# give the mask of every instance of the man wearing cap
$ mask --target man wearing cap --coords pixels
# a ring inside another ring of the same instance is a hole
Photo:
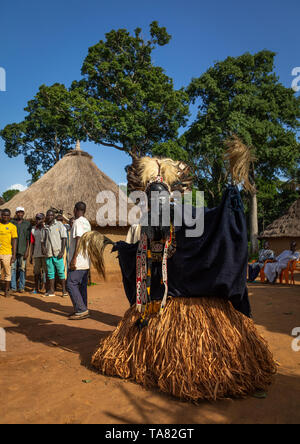
[[[16,210],[16,215],[14,220],[11,222],[16,226],[18,235],[16,260],[12,267],[11,289],[17,292],[17,285],[19,282],[18,288],[19,292],[23,293],[25,288],[26,272],[26,262],[29,255],[30,242],[31,226],[29,221],[24,220],[25,210],[23,207],[18,207]]]

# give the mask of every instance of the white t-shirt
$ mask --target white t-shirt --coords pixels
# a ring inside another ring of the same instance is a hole
[[[86,233],[91,231],[91,226],[89,222],[86,218],[82,216],[74,221],[72,229],[70,234],[70,238],[69,261],[69,265],[73,258],[75,250],[76,244],[76,238],[81,236]],[[89,257],[86,257],[81,254],[78,254],[76,262],[76,270],[88,270],[90,267],[90,262]]]

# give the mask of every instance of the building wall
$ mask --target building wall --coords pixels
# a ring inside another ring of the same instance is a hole
[[[270,248],[275,251],[275,254],[278,255],[283,251],[289,249],[291,241],[295,240],[297,243],[297,251],[300,251],[300,237],[296,238],[283,237],[281,238],[274,238],[266,239],[268,238],[264,239],[270,241]]]

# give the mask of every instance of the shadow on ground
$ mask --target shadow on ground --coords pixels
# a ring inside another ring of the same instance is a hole
[[[49,299],[44,301],[36,297],[26,296],[19,296],[15,295],[14,297],[17,301],[25,303],[32,307],[37,309],[42,312],[55,314],[66,318],[70,314],[74,311],[72,307],[63,305],[60,303],[54,302],[50,302]],[[112,314],[94,310],[90,310],[90,318],[94,320],[105,324],[113,327],[117,326],[121,319],[121,317]]]
[[[82,328],[77,324],[68,326],[66,325],[53,323],[52,321],[28,317],[9,317],[5,319],[15,326],[5,328],[8,335],[16,333],[26,336],[29,341],[36,343],[41,343],[49,347],[57,347],[71,353],[79,354],[81,360],[81,364],[90,368],[91,358],[97,347],[101,339],[105,337],[109,332],[105,331]],[[105,321],[105,314],[102,313],[104,321]]]
[[[133,424],[133,423],[152,424],[155,418],[155,424],[160,424],[159,417],[164,418],[161,423],[178,424],[220,424],[224,423],[231,424],[298,424],[300,419],[299,407],[300,391],[300,378],[278,374],[274,377],[274,381],[270,388],[266,399],[259,399],[250,396],[244,399],[225,399],[214,402],[202,401],[195,403],[180,401],[170,396],[153,391],[144,390],[143,395],[138,398],[129,385],[120,384],[119,389],[130,407],[130,413],[121,415],[115,412],[105,411],[106,416],[114,423]]]

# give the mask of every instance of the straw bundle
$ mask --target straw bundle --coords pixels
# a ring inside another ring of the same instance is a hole
[[[110,239],[96,231],[90,231],[92,232],[85,233],[80,239],[78,247],[78,252],[84,256],[88,256],[100,276],[106,277],[105,269],[104,256],[104,251],[106,246],[110,244],[115,245]]]
[[[236,185],[243,184],[245,189],[250,192],[255,192],[255,188],[250,182],[249,175],[251,163],[255,161],[255,158],[251,149],[246,146],[236,135],[231,136],[225,143],[227,150],[224,156],[224,160],[229,163],[229,168],[233,183]]]
[[[226,397],[243,397],[258,390],[265,390],[270,383],[276,370],[276,365],[265,341],[257,332],[253,321],[236,311],[229,302],[216,298],[177,298],[170,299],[161,317],[154,315],[150,317],[148,327],[139,331],[135,324],[139,316],[134,307],[129,309],[115,331],[102,341],[92,360],[92,365],[104,374],[133,380],[149,388],[155,388],[184,400],[196,401],[201,399],[214,400]]]

